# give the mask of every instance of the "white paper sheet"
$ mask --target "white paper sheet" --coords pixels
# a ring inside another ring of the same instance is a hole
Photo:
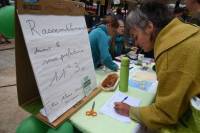
[[[117,114],[114,109],[114,104],[115,102],[119,102],[123,100],[127,95],[118,91],[117,91],[102,107],[100,110],[100,112],[113,118],[122,122],[131,122],[131,119],[128,117]],[[139,105],[141,101],[140,99],[135,98],[128,96],[128,98],[123,102],[126,103],[132,106],[137,106],[135,107],[139,106]]]
[[[42,15],[19,15],[20,22],[22,29],[27,49],[33,70],[39,91],[44,106],[45,112],[50,122],[52,122],[79,101],[86,95],[89,95],[92,90],[97,86],[96,83],[95,73],[92,59],[91,50],[89,43],[88,34],[84,17],[82,16]]]

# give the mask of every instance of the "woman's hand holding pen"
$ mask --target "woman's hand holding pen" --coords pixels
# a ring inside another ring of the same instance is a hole
[[[130,106],[128,104],[121,102],[115,102],[114,105],[115,105],[114,108],[117,113],[121,115],[128,116],[129,116],[129,112]]]

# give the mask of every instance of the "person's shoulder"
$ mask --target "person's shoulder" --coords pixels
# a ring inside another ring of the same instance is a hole
[[[89,34],[105,34],[103,30],[101,28],[97,27],[93,29],[92,29]]]
[[[103,35],[103,31],[101,29],[97,28],[93,29],[90,33],[89,31],[89,37],[94,39],[95,37],[97,40],[98,37]]]

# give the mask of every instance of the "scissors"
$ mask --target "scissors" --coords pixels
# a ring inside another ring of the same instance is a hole
[[[86,116],[97,116],[97,112],[94,111],[95,103],[95,102],[94,100],[92,107],[92,109],[88,111],[86,111]]]

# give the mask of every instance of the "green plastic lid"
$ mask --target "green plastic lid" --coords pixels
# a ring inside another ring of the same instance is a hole
[[[121,65],[125,66],[129,66],[129,62],[130,62],[128,57],[122,57]]]

